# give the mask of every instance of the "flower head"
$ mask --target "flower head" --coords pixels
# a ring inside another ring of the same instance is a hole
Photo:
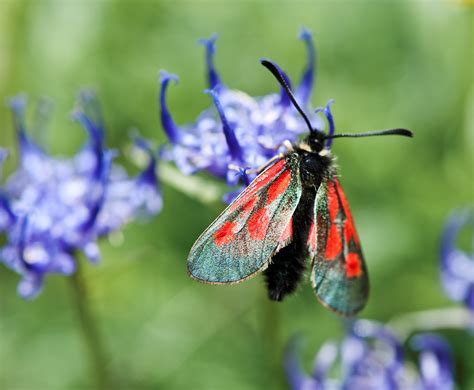
[[[405,360],[401,344],[390,330],[380,324],[365,320],[358,320],[351,327],[347,335],[341,343],[327,342],[322,346],[316,357],[312,375],[306,375],[300,367],[296,353],[295,342],[291,343],[286,356],[285,367],[288,379],[292,388],[296,390],[359,389],[363,390],[408,389],[416,390],[427,389],[449,389],[453,387],[451,361],[449,350],[443,340],[437,336],[429,334],[416,336],[413,340],[413,344],[416,350],[420,352],[419,359],[419,374],[409,368]],[[338,357],[340,376],[335,378],[330,375]]]
[[[471,233],[472,246],[474,243],[474,208],[459,210],[452,213],[447,222],[443,232],[441,240],[440,261],[441,281],[447,295],[455,301],[464,303],[470,310],[474,312],[474,245],[471,250],[470,254],[459,248],[456,243],[458,236],[463,229],[469,229]]]
[[[99,260],[98,238],[117,229],[144,211],[148,214],[157,214],[161,207],[161,198],[155,173],[156,155],[149,146],[137,141],[137,146],[146,150],[149,156],[149,164],[143,172],[135,177],[129,177],[121,167],[113,162],[116,153],[105,147],[103,124],[98,103],[93,94],[85,91],[79,95],[79,106],[72,115],[73,119],[82,125],[87,134],[87,142],[72,158],[61,158],[50,156],[33,138],[27,131],[25,119],[26,99],[22,97],[13,98],[10,104],[18,140],[19,154],[19,166],[0,189],[0,232],[6,233],[6,243],[0,249],[0,260],[8,267],[21,274],[22,278],[18,287],[18,293],[25,298],[32,298],[39,293],[45,276],[49,273],[72,274],[75,270],[75,254],[81,250],[91,262]]]
[[[177,81],[177,77],[164,71],[160,72],[160,110],[161,123],[170,143],[164,150],[162,158],[174,161],[179,169],[185,174],[192,174],[199,171],[205,171],[224,180],[230,185],[235,185],[240,181],[245,185],[255,177],[255,173],[249,173],[261,166],[282,150],[283,141],[288,140],[294,142],[299,136],[307,131],[304,121],[291,104],[285,90],[260,97],[252,97],[241,91],[230,89],[223,83],[214,64],[215,45],[218,36],[214,35],[209,39],[199,41],[206,49],[207,76],[209,87],[205,92],[211,96],[214,106],[202,112],[194,123],[183,126],[176,125],[166,103],[166,94],[170,81]],[[299,37],[307,46],[308,60],[300,81],[294,93],[302,107],[308,108],[314,80],[315,51],[310,31],[303,29]],[[317,115],[313,114],[309,116],[316,128],[322,128],[322,124]],[[225,195],[225,201],[230,201],[241,189]],[[289,85],[292,81],[282,71]]]

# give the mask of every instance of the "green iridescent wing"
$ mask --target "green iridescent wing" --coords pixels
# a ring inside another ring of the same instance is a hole
[[[190,275],[197,280],[210,283],[221,284],[238,282],[246,279],[265,269],[274,253],[286,245],[291,240],[292,216],[301,196],[302,189],[300,179],[298,158],[295,154],[290,154],[265,170],[241,193],[201,235],[191,249],[188,259],[188,270]]]
[[[308,246],[312,259],[312,266],[311,281],[317,297],[323,305],[342,315],[348,316],[353,315],[362,309],[366,303],[369,291],[367,270],[356,231],[345,195],[334,172],[330,171],[329,175],[322,182],[317,192],[315,203],[315,218],[310,230],[308,241]]]

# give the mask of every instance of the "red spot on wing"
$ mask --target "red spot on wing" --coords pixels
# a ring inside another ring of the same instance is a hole
[[[280,241],[284,241],[285,242],[291,239],[293,231],[292,228],[292,219],[291,217],[287,225],[280,238]]]
[[[353,224],[352,220],[347,220],[345,221],[344,226],[344,234],[345,240],[348,244],[352,238],[355,244],[358,245],[359,241],[358,238],[357,233]]]
[[[288,170],[286,170],[274,181],[268,189],[267,196],[267,204],[270,204],[280,195],[287,189],[291,179],[291,172]]]
[[[255,196],[246,203],[244,205],[242,208],[242,212],[245,213],[247,213],[251,211],[254,207],[257,202],[258,202],[259,198],[260,197]]]
[[[285,164],[285,160],[281,159],[273,165],[265,170],[251,182],[249,186],[243,191],[242,195],[233,202],[230,207],[229,212],[233,212],[243,205],[244,205],[248,202],[264,187],[284,168]]]
[[[328,182],[328,189],[327,193],[328,199],[328,205],[330,220],[331,223],[333,223],[339,211],[339,201],[337,196],[336,189],[334,181],[332,181],[332,180]]]
[[[310,227],[307,243],[310,248],[315,252],[316,252],[317,248],[317,240],[316,225],[313,221]]]
[[[336,224],[331,224],[327,238],[325,255],[325,259],[329,261],[334,259],[341,253],[342,249],[342,242],[341,237]]]
[[[213,234],[214,241],[217,246],[221,246],[230,242],[234,239],[235,235],[234,231],[233,230],[236,224],[232,222],[228,221],[226,222],[225,222],[223,226]]]
[[[250,237],[254,240],[262,240],[265,238],[269,223],[269,219],[266,208],[261,208],[255,212],[251,215],[247,222],[247,227]]]
[[[359,255],[356,253],[349,253],[347,256],[345,264],[345,269],[346,275],[348,278],[352,278],[361,276],[363,271],[362,270],[362,262]]]
[[[355,244],[358,245],[359,241],[353,220],[348,203],[347,199],[340,185],[338,179],[334,180],[344,212],[346,219],[344,223],[344,232],[345,240],[348,244],[352,238]]]

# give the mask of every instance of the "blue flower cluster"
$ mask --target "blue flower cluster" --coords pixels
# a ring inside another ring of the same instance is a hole
[[[465,228],[469,229],[471,233],[471,243],[474,245],[474,208],[454,211],[447,221],[441,240],[441,255],[440,260],[441,280],[447,295],[456,302],[463,302],[474,314],[474,247],[471,248],[471,253],[467,253],[458,247],[456,242],[459,234]]]
[[[176,76],[161,70],[160,75],[160,115],[162,125],[170,143],[163,151],[162,157],[167,160],[172,160],[183,173],[187,175],[200,171],[205,171],[219,178],[226,180],[227,184],[233,186],[241,182],[246,186],[255,176],[255,170],[279,152],[283,141],[288,140],[294,142],[303,133],[307,131],[305,123],[290,101],[285,91],[260,97],[253,97],[241,91],[230,89],[223,83],[214,65],[215,42],[218,37],[215,35],[209,39],[199,41],[206,49],[207,74],[209,90],[204,91],[211,96],[215,109],[210,108],[202,112],[194,123],[182,126],[176,125],[166,103],[166,94],[170,82],[179,80]],[[314,80],[315,50],[310,32],[303,28],[299,37],[305,43],[308,54],[308,60],[300,81],[295,90],[296,97],[303,108],[308,108]],[[310,118],[314,126],[320,130],[323,126],[322,121],[313,113]],[[224,200],[229,203],[241,190],[226,195]],[[285,75],[287,82],[291,87],[291,80]]]
[[[351,326],[345,338],[341,343],[327,342],[322,346],[316,357],[312,375],[307,376],[301,368],[297,354],[295,342],[291,343],[286,356],[285,368],[290,386],[296,390],[339,390],[343,389],[360,390],[381,390],[396,389],[419,390],[448,390],[454,388],[450,350],[445,341],[439,336],[432,334],[418,334],[411,339],[411,347],[418,352],[418,370],[408,363],[404,356],[403,346],[391,330],[376,322],[365,320],[357,320]],[[334,370],[334,366],[339,356],[339,377],[335,378],[331,376]]]
[[[454,388],[453,370],[450,352],[447,344],[441,337],[434,334],[418,334],[411,338],[411,346],[418,354],[418,370],[411,368],[404,358],[403,346],[391,330],[380,324],[366,320],[358,320],[352,323],[345,338],[339,345],[333,342],[328,342],[323,345],[316,357],[314,369],[311,376],[306,375],[301,368],[298,360],[295,342],[291,343],[286,357],[285,366],[289,384],[296,390],[343,389],[368,390],[373,389],[448,390]],[[470,311],[474,313],[474,253],[468,254],[457,246],[459,236],[464,227],[474,231],[474,210],[470,207],[452,213],[448,219],[441,238],[440,267],[442,284],[448,296],[455,301],[464,303]],[[334,378],[329,375],[339,355],[340,378]]]
[[[23,277],[18,286],[18,294],[26,299],[35,297],[41,290],[44,278],[49,273],[71,275],[76,269],[75,256],[80,250],[93,264],[99,260],[98,238],[112,232],[139,215],[153,215],[161,211],[162,201],[155,171],[157,160],[156,154],[145,141],[137,137],[134,145],[148,153],[149,159],[147,167],[135,177],[129,177],[122,167],[113,162],[116,153],[104,145],[104,129],[98,102],[92,93],[84,91],[80,94],[78,107],[71,116],[86,130],[88,137],[87,142],[73,157],[66,159],[49,156],[27,131],[25,119],[26,99],[20,96],[12,99],[10,103],[19,146],[19,166],[0,188],[0,233],[6,233],[6,242],[0,249],[0,261]],[[3,150],[0,154],[0,165],[6,154]]]

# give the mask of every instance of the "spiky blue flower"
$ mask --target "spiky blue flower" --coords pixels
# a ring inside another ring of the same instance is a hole
[[[419,368],[418,372],[411,368],[406,363],[401,344],[392,332],[382,325],[372,321],[358,320],[351,327],[347,335],[341,343],[327,342],[320,349],[316,357],[312,374],[308,376],[301,368],[297,354],[295,342],[291,343],[286,355],[285,366],[287,376],[290,386],[296,390],[341,390],[345,389],[362,390],[386,390],[393,389],[424,390],[453,389],[453,382],[450,351],[445,342],[438,336],[430,334],[422,334],[414,337],[412,343],[415,350],[419,352]],[[333,377],[336,361],[339,361],[339,375]]]
[[[454,211],[449,218],[444,229],[441,240],[440,259],[440,271],[442,284],[447,295],[455,301],[462,302],[474,313],[474,207]],[[457,240],[459,235],[464,228],[470,231],[472,247],[470,253],[463,250],[457,245]]]
[[[240,182],[245,186],[255,177],[255,170],[264,164],[271,158],[283,150],[282,145],[284,140],[296,141],[299,136],[307,131],[304,121],[291,104],[285,91],[260,97],[253,97],[241,91],[230,89],[222,81],[214,65],[215,43],[218,36],[214,35],[210,38],[198,41],[205,46],[206,53],[207,75],[209,87],[205,92],[211,96],[214,106],[202,112],[194,123],[182,126],[176,125],[166,104],[166,94],[170,82],[177,82],[177,77],[164,71],[160,71],[160,113],[161,123],[169,141],[168,147],[164,149],[163,158],[174,161],[179,169],[185,174],[192,174],[199,171],[205,171],[224,180],[232,186]],[[299,38],[305,43],[308,54],[308,60],[300,81],[295,90],[295,95],[303,108],[308,108],[314,81],[315,50],[310,32],[303,28]],[[314,113],[309,116],[314,126],[319,129],[323,127],[321,121]],[[241,189],[226,195],[224,199],[228,203]],[[282,71],[289,85],[292,81]]]
[[[162,202],[155,171],[157,154],[139,138],[135,144],[150,156],[146,169],[135,177],[129,177],[120,165],[113,163],[116,152],[105,147],[103,124],[98,103],[94,95],[89,92],[82,92],[79,98],[79,106],[71,116],[86,130],[88,138],[84,146],[72,158],[59,158],[51,156],[37,143],[27,131],[25,119],[26,99],[22,97],[13,98],[10,104],[18,140],[19,154],[19,166],[0,189],[0,231],[6,234],[6,242],[0,249],[0,261],[21,275],[18,292],[23,298],[33,298],[40,292],[45,276],[51,272],[70,276],[76,269],[75,256],[80,250],[92,263],[99,260],[98,238],[118,229],[123,225],[143,213],[150,215],[160,212]]]

